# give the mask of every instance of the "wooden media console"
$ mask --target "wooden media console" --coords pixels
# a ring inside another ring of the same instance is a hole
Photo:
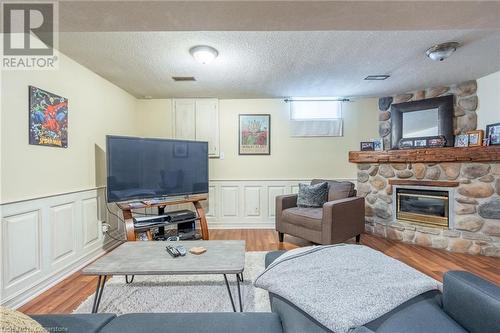
[[[133,220],[133,214],[132,210],[136,209],[153,208],[157,207],[161,209],[167,206],[192,203],[196,210],[200,223],[202,238],[204,240],[209,240],[209,232],[205,212],[201,204],[201,201],[207,200],[207,196],[203,195],[191,196],[183,198],[168,200],[157,202],[157,201],[151,204],[147,204],[143,202],[123,203],[119,203],[118,206],[122,211],[125,222],[127,239],[129,241],[133,241],[137,240],[137,233],[141,231],[136,230]],[[150,231],[146,232],[149,240],[151,240],[152,236]]]

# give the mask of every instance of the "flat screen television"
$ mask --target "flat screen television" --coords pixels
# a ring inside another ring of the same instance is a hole
[[[142,199],[171,196],[208,193],[208,143],[206,142],[115,136],[106,136],[107,172],[107,202],[115,202],[136,199]]]

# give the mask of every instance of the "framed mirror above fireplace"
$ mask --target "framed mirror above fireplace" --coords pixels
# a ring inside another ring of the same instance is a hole
[[[441,137],[445,139],[445,146],[453,146],[454,142],[453,124],[454,108],[454,95],[445,96],[415,101],[395,104],[391,105],[392,149],[399,149],[401,141],[416,139],[429,139]]]

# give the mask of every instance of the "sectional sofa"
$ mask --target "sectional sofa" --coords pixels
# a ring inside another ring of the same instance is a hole
[[[272,313],[155,313],[127,314],[119,316],[112,314],[37,315],[32,317],[50,331],[63,331],[69,333],[122,333],[143,332],[186,333],[220,333],[225,332],[242,333],[331,333],[331,332],[285,299],[273,294],[270,295]],[[442,293],[437,291],[427,292],[408,301],[390,312],[363,326],[356,329],[354,333],[445,333],[461,333],[465,332],[480,333],[500,333],[500,287],[468,272],[450,271],[445,274]],[[277,251],[266,254],[266,267],[284,252]]]

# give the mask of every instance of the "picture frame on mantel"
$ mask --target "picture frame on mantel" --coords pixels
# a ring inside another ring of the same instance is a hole
[[[467,134],[460,134],[455,137],[455,147],[468,147],[469,145],[469,135]]]
[[[424,148],[438,148],[446,146],[446,139],[442,136],[435,136],[433,137],[425,137],[411,138],[407,139],[405,138],[401,139],[398,145],[398,149],[411,149],[415,148],[419,149]]]
[[[469,147],[473,147],[482,146],[483,142],[484,132],[483,130],[474,130],[470,131],[466,131],[468,132],[466,133],[469,137],[468,143],[469,141]]]
[[[493,123],[495,124],[490,124],[486,126],[486,137],[488,141],[489,145],[500,145],[500,123]]]

